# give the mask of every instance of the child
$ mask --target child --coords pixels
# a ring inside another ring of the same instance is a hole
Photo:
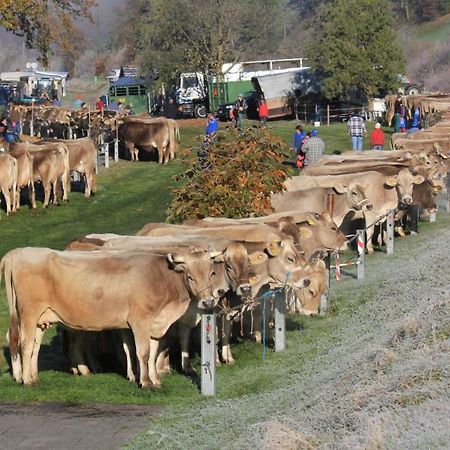
[[[400,120],[399,131],[402,132],[406,132],[406,119],[403,117],[401,117]]]
[[[381,129],[381,127],[380,123],[376,123],[374,129],[371,133],[370,137],[370,141],[372,146],[372,149],[379,150],[383,150],[385,139],[384,133]]]

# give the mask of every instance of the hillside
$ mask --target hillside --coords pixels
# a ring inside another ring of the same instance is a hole
[[[434,21],[423,24],[417,27],[416,33],[415,33],[418,38],[426,41],[437,42],[441,42],[450,39],[450,13]]]

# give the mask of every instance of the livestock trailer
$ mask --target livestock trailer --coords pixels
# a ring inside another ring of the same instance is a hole
[[[144,80],[140,78],[128,77],[122,77],[110,85],[108,93],[108,103],[114,102],[117,103],[122,103],[126,105],[130,105],[133,111],[137,114],[144,112],[149,112],[149,95],[148,90],[144,84]]]

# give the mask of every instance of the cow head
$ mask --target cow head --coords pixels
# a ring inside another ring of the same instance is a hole
[[[304,315],[315,315],[319,313],[321,296],[325,291],[327,284],[327,274],[325,262],[323,260],[319,260],[310,268],[312,269],[309,275],[310,284],[308,286],[298,290],[290,290],[288,297],[288,309],[290,313]]]
[[[290,285],[295,288],[305,287],[309,284],[308,273],[305,271],[306,261],[305,257],[296,249],[292,238],[284,238],[280,240],[268,242],[265,251],[268,256],[267,267],[267,272],[268,276],[275,285],[280,286]]]
[[[352,182],[347,187],[339,183],[334,186],[334,190],[339,194],[345,194],[349,208],[357,210],[372,210],[372,204],[367,200],[365,191],[367,188],[367,186]]]
[[[180,254],[167,254],[167,259],[173,270],[183,274],[184,282],[187,289],[192,299],[197,300],[197,306],[201,309],[209,309],[213,307],[217,304],[218,298],[213,295],[213,285],[216,275],[213,262],[214,258],[218,257],[221,253],[215,251],[203,252],[188,252]]]
[[[336,224],[333,220],[329,212],[326,211],[319,215],[311,213],[307,214],[307,221],[298,224],[300,237],[300,247],[305,253],[306,259],[309,260],[316,252],[331,251],[341,249],[346,245],[346,240],[345,236],[338,228]]]
[[[223,263],[224,269],[225,277],[230,288],[239,295],[248,296],[251,292],[251,287],[249,281],[250,262],[247,250],[241,243],[230,243],[227,247],[224,253],[221,254],[214,259],[214,263]]]
[[[406,204],[411,204],[413,200],[412,194],[414,184],[420,184],[424,182],[425,178],[421,175],[413,175],[409,169],[402,169],[397,175],[391,176],[386,178],[385,183],[388,187],[392,188],[396,187],[400,202]]]

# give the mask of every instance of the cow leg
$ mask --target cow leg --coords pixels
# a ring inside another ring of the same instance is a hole
[[[133,333],[135,338],[136,352],[137,357],[139,362],[140,376],[140,387],[145,388],[151,387],[152,383],[149,377],[149,367],[150,345],[150,339],[149,330],[146,330],[137,328],[133,328]]]
[[[28,187],[28,190],[29,200],[32,207],[32,209],[37,209],[35,197],[35,189],[34,182],[31,182]]]
[[[91,194],[92,190],[93,177],[93,173],[91,172],[85,172],[85,191],[84,196],[87,198],[89,198]]]
[[[14,198],[15,207],[15,211],[19,211],[20,209],[20,203],[21,193],[21,189],[19,186],[16,190]]]
[[[132,339],[132,335],[130,330],[120,330],[123,345],[123,349],[126,357],[126,361],[127,369],[126,367],[127,374],[127,378],[130,382],[135,383],[136,379],[133,369],[136,362],[134,357],[135,353],[130,351],[134,346]]]
[[[10,191],[6,188],[2,188],[2,192],[4,196],[6,205],[6,210],[7,216],[11,215],[11,204]]]
[[[38,357],[41,344],[44,333],[44,330],[40,327],[36,327],[35,338],[31,360],[31,376],[34,384],[39,381],[38,370]]]
[[[11,362],[13,378],[17,383],[21,383],[22,381],[22,371],[21,352],[16,353],[18,354],[13,354],[13,353],[10,348],[11,358]],[[10,344],[10,332],[9,329],[6,335],[6,340],[9,346]]]
[[[71,365],[72,374],[85,376],[90,375],[90,371],[87,365],[83,356],[83,349],[89,346],[87,335],[83,331],[71,330],[67,329],[67,336],[69,348],[69,358]]]
[[[57,189],[58,185],[58,179],[53,182],[52,183],[52,188],[53,196],[52,203],[53,205],[57,205],[58,203]]]
[[[232,333],[232,322],[229,318],[225,317],[224,320],[223,332],[222,341],[222,360],[227,364],[233,365],[235,361],[232,356],[231,351],[230,341]]]
[[[51,184],[46,182],[47,183],[41,183],[43,184],[44,192],[44,201],[43,208],[48,207],[50,199],[51,189]]]
[[[33,351],[35,340],[37,320],[32,320],[28,319],[28,320],[22,322],[20,328],[20,341],[22,357],[22,370],[23,368],[22,378],[23,384],[33,384],[32,369],[32,361]]]
[[[374,252],[372,241],[372,240],[374,233],[374,226],[372,226],[366,229],[366,246],[368,254],[373,254]],[[374,223],[376,219],[376,215],[371,212],[366,211],[365,210],[364,215],[366,226],[370,225]]]
[[[161,350],[161,340],[159,348],[156,363],[156,369],[158,374],[163,374],[170,373],[171,369],[170,364],[169,352],[169,348],[167,347]]]
[[[149,374],[150,372],[150,378],[155,388],[160,388],[161,384],[159,376],[156,369],[156,361],[158,354],[159,345],[159,341],[151,338],[150,341],[150,352],[148,364]]]
[[[193,327],[189,324],[186,324],[180,321],[179,322],[178,326],[179,332],[179,339],[181,350],[181,364],[183,372],[188,375],[192,375],[196,373],[195,369],[192,366],[189,354],[190,333]]]

